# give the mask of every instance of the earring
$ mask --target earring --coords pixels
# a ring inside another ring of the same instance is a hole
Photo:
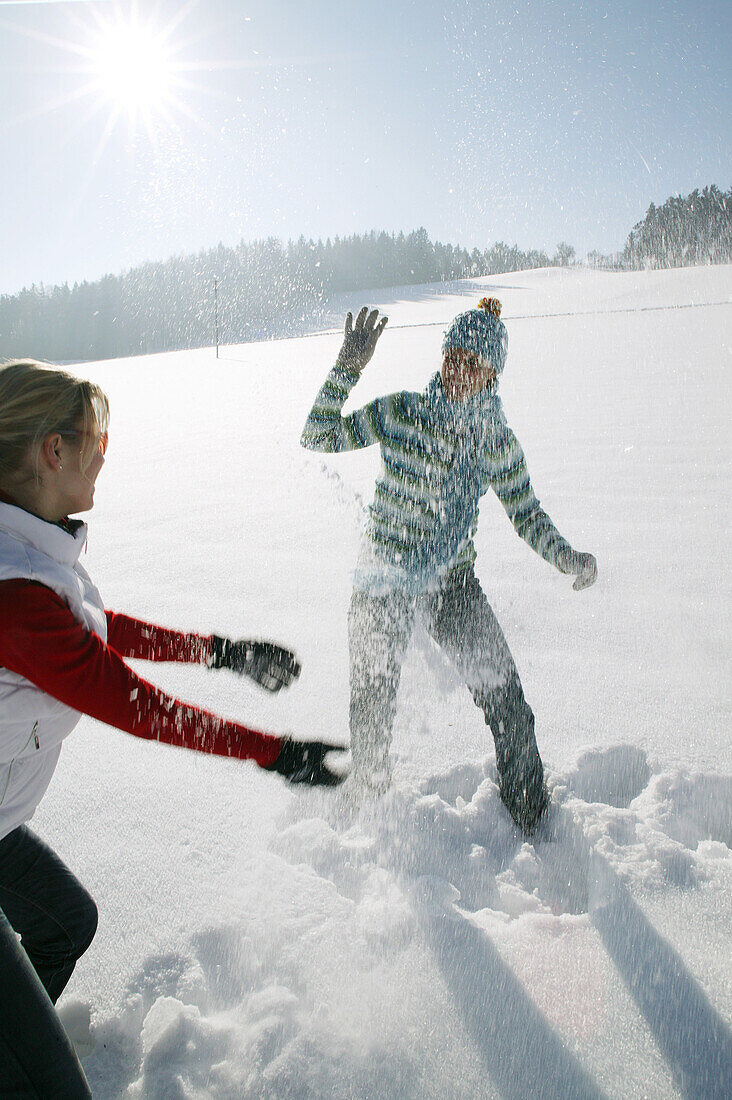
[[[63,471],[63,466],[60,464],[59,464],[58,469],[59,473],[62,469]]]

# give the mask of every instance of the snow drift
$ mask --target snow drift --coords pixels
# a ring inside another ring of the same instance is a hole
[[[99,1098],[419,1098],[720,1097],[730,1094],[732,979],[729,957],[731,806],[729,719],[729,267],[631,274],[551,270],[371,295],[392,320],[352,400],[404,387],[421,388],[438,363],[441,332],[453,315],[487,292],[501,297],[511,345],[501,393],[543,505],[572,544],[597,554],[601,575],[594,589],[578,594],[516,538],[496,500],[484,498],[477,540],[479,576],[509,639],[531,704],[554,798],[553,817],[531,845],[516,834],[498,798],[490,737],[478,711],[429,637],[417,631],[405,665],[394,737],[395,785],[383,800],[356,810],[342,794],[296,793],[256,768],[142,743],[86,719],[66,744],[55,780],[34,821],[97,898],[101,916],[98,938],[77,969],[63,1005],[72,1018],[90,1004],[96,1048],[84,1065]],[[228,673],[140,664],[141,672],[179,695],[272,730],[346,741],[348,695],[345,615],[361,520],[379,459],[374,452],[321,458],[297,447],[302,422],[340,344],[337,334],[226,349],[218,362],[210,349],[83,366],[112,398],[111,444],[91,520],[87,565],[109,606],[178,627],[274,638],[296,647],[305,669],[297,686],[271,700]]]

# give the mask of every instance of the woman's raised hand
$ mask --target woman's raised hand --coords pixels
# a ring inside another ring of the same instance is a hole
[[[336,362],[342,367],[360,374],[373,355],[376,344],[388,321],[388,317],[384,316],[378,321],[379,314],[376,308],[369,313],[368,307],[364,305],[359,312],[354,326],[352,312],[348,313],[346,317],[343,343]]]

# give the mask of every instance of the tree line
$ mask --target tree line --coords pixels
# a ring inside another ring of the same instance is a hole
[[[428,283],[548,265],[553,262],[545,252],[521,250],[500,241],[484,252],[431,241],[424,227],[407,234],[379,232],[317,241],[300,238],[285,245],[277,237],[216,248],[159,262],[146,263],[120,275],[107,275],[97,281],[50,287],[39,285],[0,299],[0,354],[5,357],[33,354],[56,362],[115,357],[213,344],[217,335],[223,344],[301,333],[304,320],[315,321],[330,297],[338,292],[394,285]]]
[[[332,294],[398,285],[430,283],[573,263],[575,248],[562,241],[551,259],[544,250],[523,250],[499,241],[484,251],[431,241],[425,228],[406,233],[376,232],[316,241],[302,237],[285,245],[277,237],[258,240],[140,265],[120,275],[107,275],[96,281],[50,287],[35,285],[15,295],[0,295],[0,355],[7,358],[29,355],[58,362],[108,358],[210,345],[218,338],[223,345],[301,333],[304,322],[315,323]],[[649,209],[644,220],[633,228],[623,253],[612,258],[593,254],[587,259],[598,266],[624,268],[732,261],[730,222],[731,194],[712,187]]]
[[[696,189],[685,197],[673,196],[657,208],[652,202],[643,220],[631,230],[623,254],[623,266],[628,269],[651,268],[668,268],[708,264],[728,263],[732,261],[732,190],[724,192],[713,184],[700,191]]]

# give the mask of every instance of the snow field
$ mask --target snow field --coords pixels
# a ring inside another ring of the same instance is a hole
[[[597,554],[601,574],[595,588],[579,594],[517,539],[496,500],[484,498],[477,541],[479,575],[507,635],[537,718],[537,735],[557,804],[545,837],[527,845],[517,836],[498,799],[490,734],[447,661],[419,627],[405,664],[394,736],[396,786],[382,801],[355,811],[343,794],[297,793],[254,767],[141,743],[85,719],[64,748],[58,772],[33,824],[90,887],[100,906],[100,933],[75,973],[66,1001],[90,1002],[97,1048],[85,1063],[95,1096],[139,1098],[506,1097],[692,1097],[726,1095],[732,990],[729,956],[732,807],[729,737],[729,306],[659,310],[650,306],[729,300],[730,268],[622,275],[576,271],[525,272],[446,288],[411,288],[391,294],[389,328],[352,399],[360,404],[389,389],[422,387],[439,361],[441,323],[488,291],[501,297],[511,339],[502,395],[543,505],[572,544]],[[340,344],[335,334],[227,349],[218,363],[209,349],[81,367],[108,390],[112,404],[111,445],[91,521],[87,566],[110,607],[183,628],[276,639],[295,646],[304,664],[301,680],[274,700],[228,673],[139,663],[142,674],[181,696],[263,728],[346,742],[348,709],[346,614],[362,516],[379,462],[375,451],[325,457],[302,452],[297,442],[308,408]]]

